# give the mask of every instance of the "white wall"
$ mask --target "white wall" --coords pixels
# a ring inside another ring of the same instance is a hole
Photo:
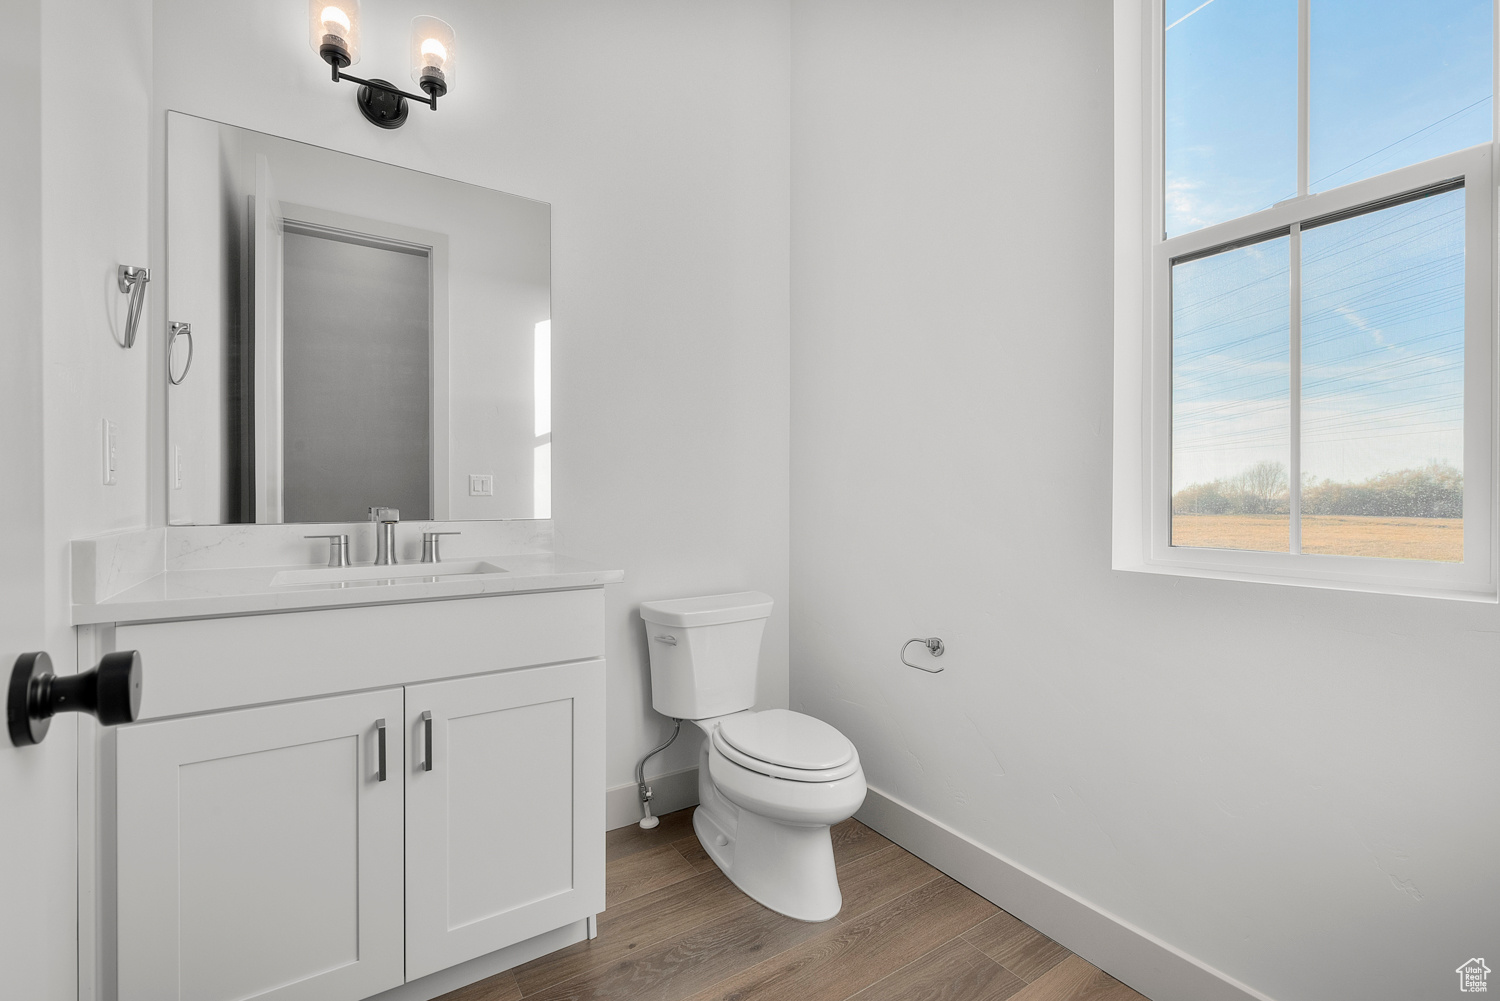
[[[629,784],[636,759],[667,729],[650,711],[644,638],[635,610],[640,600],[750,588],[769,591],[780,603],[763,649],[763,704],[786,703],[786,626],[789,313],[788,4],[783,0],[615,2],[451,0],[422,8],[455,24],[461,57],[454,90],[435,114],[418,106],[401,131],[380,131],[358,115],[352,84],[334,85],[308,44],[304,5],[157,0],[154,6],[153,194],[160,205],[162,122],[173,109],[550,201],[553,225],[554,509],[560,551],[626,570],[627,583],[610,589],[608,634],[608,782]],[[405,81],[410,4],[369,0],[363,6],[363,55],[356,73]],[[662,772],[694,763],[686,742],[652,764]],[[159,396],[152,418],[163,441]]]
[[[43,226],[41,249],[44,343],[46,545],[49,645],[62,673],[71,671],[73,638],[70,622],[70,539],[144,524],[147,516],[147,393],[152,324],[144,313],[134,349],[123,349],[127,299],[117,288],[117,265],[148,265],[147,176],[151,50],[148,0],[90,0],[81,8],[42,3],[43,35],[73,53],[68,60],[44,63],[41,202]],[[107,417],[119,423],[117,484],[103,485],[101,423]],[[97,74],[111,81],[107,99],[102,99]],[[76,72],[80,60],[92,67],[88,74]],[[148,306],[158,290],[148,286]]]
[[[1111,17],[1109,0],[1055,2],[803,0],[793,8],[792,706],[832,721],[856,742],[871,784],[1278,1001],[1448,997],[1456,965],[1500,950],[1500,791],[1496,606],[1115,573],[1109,569],[1111,474]],[[936,634],[949,644],[939,676],[902,668],[895,653],[904,638]]]

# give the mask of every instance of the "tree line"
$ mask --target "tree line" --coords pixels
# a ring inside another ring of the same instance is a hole
[[[1426,466],[1383,473],[1355,484],[1305,478],[1301,490],[1301,509],[1304,514],[1400,517],[1457,518],[1463,514],[1463,473],[1449,464],[1433,463]],[[1188,486],[1173,495],[1173,514],[1207,514],[1284,515],[1289,513],[1289,479],[1285,464],[1261,460],[1236,476]]]

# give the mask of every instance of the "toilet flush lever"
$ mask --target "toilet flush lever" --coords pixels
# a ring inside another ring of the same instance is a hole
[[[661,642],[667,645],[675,646],[678,642],[677,637],[670,635],[657,635],[653,637],[655,641]]]

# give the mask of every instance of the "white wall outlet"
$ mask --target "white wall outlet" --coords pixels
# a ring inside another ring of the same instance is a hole
[[[469,496],[494,496],[494,477],[490,474],[469,474]]]
[[[104,485],[115,485],[117,481],[118,459],[118,441],[119,431],[117,422],[106,418],[102,422],[102,452],[103,464],[102,469]]]

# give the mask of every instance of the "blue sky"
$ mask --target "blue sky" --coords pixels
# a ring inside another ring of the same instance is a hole
[[[1303,468],[1320,479],[1354,480],[1435,460],[1462,466],[1462,192],[1454,192],[1313,230],[1304,235]],[[1367,2],[1311,0],[1310,187],[1316,192],[1491,139],[1491,7],[1487,1]],[[1266,207],[1296,192],[1296,0],[1166,0],[1166,226],[1171,236]],[[1285,238],[1178,266],[1174,275],[1174,488],[1227,476],[1261,459],[1288,460],[1288,250]]]

